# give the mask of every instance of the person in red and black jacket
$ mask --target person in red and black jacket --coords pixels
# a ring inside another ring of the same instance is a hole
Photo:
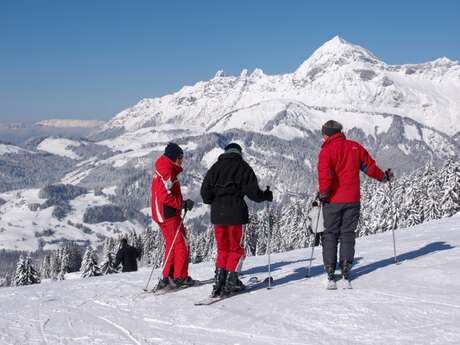
[[[319,153],[318,168],[319,191],[318,196],[323,205],[324,231],[322,240],[323,246],[323,259],[326,272],[329,280],[335,280],[335,274],[338,244],[340,241],[340,248],[339,263],[344,279],[349,280],[349,272],[353,263],[355,248],[355,231],[358,224],[360,213],[360,171],[371,177],[382,182],[389,182],[394,176],[389,168],[385,173],[378,167],[365,148],[355,141],[347,140],[342,130],[342,125],[335,121],[331,120],[322,125],[322,133],[324,142]]]
[[[181,209],[192,210],[194,202],[189,199],[184,201],[182,196],[180,184],[177,178],[182,171],[183,151],[176,143],[170,143],[166,146],[164,154],[155,162],[155,170],[153,176],[151,187],[151,204],[152,218],[159,226],[162,232],[165,243],[165,259],[172,245],[177,230],[179,232],[168,260],[165,264],[163,274],[163,278],[159,283],[156,289],[161,289],[171,285],[175,287],[186,285],[192,285],[196,282],[188,276],[188,271],[189,253],[186,230],[182,222],[181,213]]]
[[[248,207],[244,199],[246,196],[254,202],[273,201],[273,194],[268,188],[264,191],[259,188],[257,177],[253,170],[243,158],[241,146],[236,143],[230,143],[225,147],[225,151],[207,173],[201,187],[201,194],[204,204],[211,204],[211,222],[214,226],[217,248],[215,280],[211,296],[229,295],[245,288],[238,277],[238,268],[241,267],[245,252],[243,245],[244,233],[243,225],[249,223]]]

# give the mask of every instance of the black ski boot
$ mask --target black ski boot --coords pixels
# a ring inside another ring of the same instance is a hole
[[[335,267],[333,266],[326,266],[325,271],[326,269],[327,277],[327,289],[330,290],[336,290],[337,288],[337,286],[335,276]]]
[[[353,264],[347,261],[345,261],[340,263],[342,278],[347,281],[350,281],[350,272],[352,265]]]
[[[196,283],[195,279],[194,281],[190,276],[184,279],[175,279],[174,278],[173,283],[176,288],[189,287],[194,286]]]
[[[223,289],[222,294],[224,296],[230,296],[235,293],[239,292],[243,290],[244,285],[240,282],[240,284],[238,283],[239,281],[238,276],[238,272],[228,272],[227,275],[225,285]]]
[[[158,283],[156,286],[153,291],[159,291],[167,288],[170,287],[170,278],[168,277],[163,277]]]
[[[211,293],[211,297],[216,298],[214,297],[219,297],[221,294],[226,281],[227,273],[226,269],[220,268],[216,268],[215,273],[214,284],[213,289]]]

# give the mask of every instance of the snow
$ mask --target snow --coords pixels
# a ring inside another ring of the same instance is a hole
[[[431,127],[451,135],[460,131],[460,101],[458,97],[460,93],[460,65],[445,58],[426,63],[407,65],[390,65],[380,60],[365,48],[350,43],[339,37],[334,37],[319,48],[292,73],[269,75],[256,68],[250,75],[245,69],[239,76],[224,76],[219,72],[215,78],[184,87],[175,93],[156,98],[144,99],[132,107],[121,112],[105,125],[103,129],[124,128],[130,134],[146,126],[154,128],[159,132],[163,132],[162,126],[171,125],[201,134],[214,124],[221,122],[215,129],[230,128],[243,128],[260,130],[266,123],[267,117],[260,106],[261,112],[250,112],[251,108],[266,101],[281,100],[301,103],[308,106],[323,107],[330,109],[338,109],[339,121],[349,118],[344,112],[365,114],[372,121],[374,117],[372,113],[382,113],[398,115],[412,119],[425,126]],[[388,129],[388,122],[377,124],[379,134]],[[268,113],[276,114],[274,102]],[[309,121],[301,121],[304,127],[309,128]],[[372,136],[376,132],[373,125]]]
[[[71,147],[78,147],[82,144],[80,142],[68,139],[62,138],[45,138],[37,147],[38,150],[48,152],[57,155],[77,160],[81,158],[81,157],[72,151]]]
[[[217,160],[220,154],[221,155],[224,151],[220,148],[215,148],[205,154],[202,159],[201,163],[205,168],[209,169]]]
[[[406,138],[409,140],[420,140],[420,134],[416,126],[415,125],[411,125],[405,124],[404,126],[404,130]]]
[[[19,153],[22,151],[26,151],[16,146],[12,145],[0,144],[0,155],[9,154],[14,154]]]
[[[401,264],[394,265],[391,232],[357,239],[357,262],[352,271],[355,277],[353,290],[341,290],[329,291],[324,289],[325,277],[318,247],[315,252],[311,279],[305,279],[307,249],[272,255],[274,284],[271,290],[260,288],[248,294],[243,294],[210,306],[193,306],[195,302],[210,294],[211,284],[161,296],[154,296],[141,292],[151,271],[148,267],[136,272],[94,278],[65,280],[41,285],[0,289],[0,344],[180,344],[221,345],[240,344],[285,344],[388,345],[426,344],[455,345],[460,344],[460,265],[460,217],[456,216],[418,226],[409,230],[396,231],[397,247]],[[247,258],[243,272],[243,282],[254,275],[263,280],[266,276],[266,256]],[[190,265],[191,276],[201,279],[211,278],[213,272],[213,263]],[[153,276],[153,282],[157,281],[159,274],[157,269]]]
[[[101,243],[104,237],[116,237],[118,233],[128,233],[134,231],[140,233],[143,229],[142,225],[128,221],[111,223],[106,222],[95,224],[84,224],[83,217],[86,207],[110,204],[109,198],[103,195],[97,196],[92,193],[82,195],[70,201],[71,211],[64,219],[59,220],[52,216],[53,206],[35,211],[29,210],[29,204],[42,204],[45,200],[39,198],[39,189],[24,189],[0,194],[0,197],[7,201],[4,205],[0,206],[0,249],[34,251],[38,249],[40,240],[45,241],[44,249],[57,249],[63,239],[82,243],[88,241],[95,246]],[[48,229],[52,229],[54,234],[43,236],[36,236]],[[89,228],[90,232],[83,231],[78,225],[84,225]]]

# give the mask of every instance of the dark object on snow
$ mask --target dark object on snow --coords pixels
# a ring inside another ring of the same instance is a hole
[[[85,211],[83,218],[84,223],[94,224],[104,222],[121,222],[126,221],[126,217],[122,209],[115,205],[105,205],[99,206],[88,207]]]
[[[4,205],[6,202],[4,199],[0,198],[0,206]]]
[[[332,120],[328,120],[322,127],[322,135],[332,136],[333,135],[342,132],[343,128],[343,127],[339,122]]]
[[[244,195],[256,202],[262,202],[267,200],[271,196],[265,193],[259,187],[256,175],[248,163],[244,161],[241,154],[232,151],[236,148],[231,148],[232,152],[227,152],[219,156],[218,160],[210,169],[206,175],[201,188],[201,196],[205,204],[211,204],[211,223],[221,225],[230,225],[247,224],[249,221],[248,208],[244,200]]]
[[[170,143],[166,146],[165,150],[164,155],[170,159],[174,162],[179,158],[183,157],[184,153],[181,147],[175,143]]]
[[[129,245],[128,244],[126,239],[121,239],[121,248],[117,251],[114,267],[118,267],[121,263],[123,267],[122,272],[128,272],[137,271],[138,267],[137,266],[137,260],[140,259],[140,252],[135,248]]]

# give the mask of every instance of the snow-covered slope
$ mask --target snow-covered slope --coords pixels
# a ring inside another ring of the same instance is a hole
[[[426,63],[411,65],[388,65],[363,48],[349,43],[337,36],[323,45],[294,72],[282,75],[266,75],[259,68],[250,73],[245,70],[238,76],[227,76],[220,70],[212,80],[199,82],[192,86],[185,86],[176,93],[158,98],[144,99],[134,106],[123,111],[110,121],[104,125],[103,129],[110,132],[119,127],[129,131],[145,127],[173,124],[178,128],[187,128],[202,132],[208,125],[223,116],[239,109],[244,109],[261,102],[275,99],[294,100],[309,106],[333,107],[343,111],[352,110],[359,112],[382,112],[408,117],[422,124],[452,135],[460,131],[460,64],[445,58]]]
[[[324,277],[320,252],[316,251],[311,280],[304,278],[308,250],[298,250],[272,256],[274,282],[273,290],[262,288],[248,294],[240,295],[208,307],[195,307],[194,302],[203,298],[210,292],[210,285],[190,289],[168,295],[155,297],[141,292],[151,270],[144,268],[138,272],[85,279],[71,280],[26,287],[0,289],[0,344],[144,344],[198,344],[202,345],[267,344],[388,345],[424,344],[457,345],[460,341],[460,265],[460,217],[456,216],[395,233],[401,265],[394,265],[392,257],[392,241],[390,232],[357,239],[357,264],[353,267],[354,290],[328,291],[324,289]],[[252,257],[247,259],[243,272],[245,281],[252,276],[266,278],[266,257]],[[211,262],[191,266],[190,271],[195,278],[205,279],[212,276],[213,268]],[[159,271],[155,271],[154,280],[158,278]]]
[[[88,224],[84,222],[84,212],[89,207],[107,205],[111,203],[106,194],[96,195],[92,192],[77,197],[69,203],[71,210],[64,218],[60,219],[52,215],[55,205],[44,208],[38,207],[47,200],[40,198],[38,189],[26,189],[0,194],[5,203],[0,206],[0,249],[34,251],[40,248],[45,249],[57,249],[66,241],[73,241],[81,245],[91,244],[96,247],[105,237],[116,237],[119,233],[140,232],[144,226],[135,221],[113,222],[101,222],[97,224]]]
[[[54,138],[50,137],[43,140],[37,147],[38,150],[47,152],[72,159],[79,159],[82,158],[72,151],[72,147],[78,147],[82,144],[78,141],[62,138]]]

